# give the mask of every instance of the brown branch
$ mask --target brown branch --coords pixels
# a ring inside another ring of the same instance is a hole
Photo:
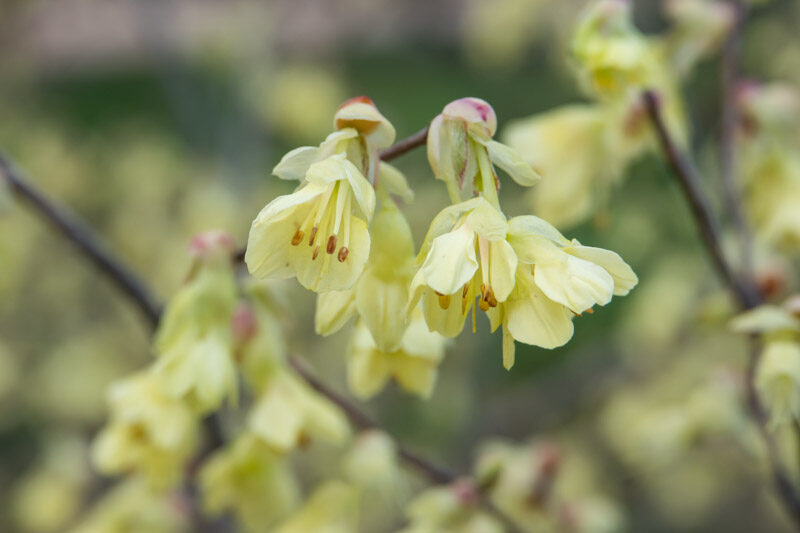
[[[49,199],[31,183],[0,154],[0,179],[5,179],[15,194],[26,201],[44,220],[51,224],[86,257],[93,263],[98,270],[135,303],[138,308],[154,329],[158,324],[161,308],[144,282],[136,274],[111,252],[89,226],[68,209],[53,202]]]
[[[739,73],[742,33],[747,12],[741,0],[731,0],[729,4],[734,13],[734,22],[722,49],[721,70],[720,164],[722,188],[728,213],[738,237],[741,269],[744,276],[751,276],[753,267],[753,237],[746,218],[739,193],[738,171],[735,150],[736,133],[738,129],[739,117],[736,95]]]
[[[681,186],[685,198],[688,202],[706,248],[718,273],[741,307],[745,309],[753,308],[763,302],[762,296],[747,278],[738,278],[724,256],[720,240],[720,235],[714,220],[709,203],[700,186],[700,180],[694,166],[687,157],[680,153],[668,131],[660,111],[657,95],[651,91],[646,91],[643,96],[650,119],[656,132],[663,152]],[[774,436],[769,431],[767,413],[759,398],[755,385],[755,374],[761,352],[758,339],[750,338],[750,352],[745,379],[747,399],[751,414],[765,443],[775,486],[782,503],[800,531],[800,495],[791,481],[791,477],[780,460],[778,448]]]
[[[384,161],[389,161],[425,144],[426,143],[429,126],[426,126],[416,133],[406,138],[399,141],[392,146],[380,152],[380,159]]]
[[[649,118],[656,132],[660,146],[680,185],[685,198],[688,203],[704,245],[710,256],[713,265],[722,280],[734,295],[738,303],[747,310],[762,303],[761,295],[749,279],[740,279],[732,268],[723,251],[721,242],[721,235],[713,216],[710,204],[701,186],[701,180],[694,166],[689,159],[683,155],[671,136],[661,113],[658,95],[652,91],[645,91],[643,98]]]

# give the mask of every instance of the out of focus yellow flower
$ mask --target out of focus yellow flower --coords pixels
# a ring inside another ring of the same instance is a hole
[[[173,397],[187,400],[202,413],[214,409],[227,397],[235,397],[237,389],[236,372],[233,360],[233,341],[231,331],[231,320],[236,300],[236,283],[232,264],[233,240],[225,234],[214,232],[198,236],[191,246],[196,257],[195,269],[191,278],[179,291],[168,304],[155,339],[155,346],[158,356],[154,369],[160,378],[165,392]]]
[[[478,503],[477,489],[466,482],[457,482],[448,486],[432,488],[424,491],[413,500],[407,509],[409,525],[399,533],[502,533],[504,529],[501,523],[491,515],[480,510]]]
[[[665,4],[667,14],[673,22],[673,26],[669,32],[667,44],[670,50],[671,63],[681,73],[685,73],[699,60],[719,50],[724,41],[735,22],[736,16],[734,8],[730,3],[717,0],[670,0]]]
[[[274,533],[307,533],[311,532],[326,533],[351,533],[358,531],[359,515],[359,493],[355,488],[341,481],[329,481],[317,488],[303,507],[298,512],[276,528]]]
[[[251,281],[244,284],[248,302],[238,308],[234,318],[234,333],[242,344],[239,355],[240,367],[243,376],[254,389],[260,390],[269,378],[276,367],[285,363],[288,349],[284,331],[284,317],[290,307],[279,281]]]
[[[129,479],[120,483],[106,494],[89,512],[85,520],[75,528],[70,530],[70,533],[179,533],[189,531],[184,507],[176,499],[152,492],[140,479]]]
[[[250,431],[276,450],[284,452],[292,449],[309,439],[319,438],[340,446],[346,441],[350,433],[348,422],[343,413],[327,399],[316,392],[304,381],[288,369],[277,366],[266,381],[248,417],[248,426]]]
[[[159,379],[151,372],[144,372],[112,384],[109,391],[109,401],[111,410],[109,422],[96,439],[93,450],[93,461],[101,471],[111,474],[135,472],[144,476],[151,485],[157,488],[170,487],[180,480],[186,462],[195,450],[197,439],[197,423],[194,413],[183,402],[164,393]]]
[[[317,334],[328,335],[338,331],[353,315],[358,314],[380,351],[389,352],[398,350],[407,326],[406,310],[410,283],[414,273],[414,246],[410,228],[406,219],[391,199],[387,198],[376,215],[370,230],[372,246],[367,266],[355,286],[348,291],[332,291],[318,295],[315,322]]]
[[[365,322],[359,322],[348,348],[348,383],[351,390],[360,398],[369,398],[383,389],[389,379],[393,378],[407,391],[427,399],[432,394],[438,371],[438,367],[444,355],[446,339],[441,335],[428,329],[421,311],[417,308],[412,313],[412,319],[406,330],[398,347],[391,351],[382,351],[376,344]]]
[[[296,506],[299,500],[299,489],[285,458],[254,436],[245,432],[224,449],[217,452],[208,459],[199,472],[199,480],[203,495],[204,507],[208,513],[215,515],[227,511],[232,511],[241,525],[248,531],[262,531],[288,515]]]
[[[485,196],[489,202],[499,208],[497,197],[498,180],[492,166],[497,165],[520,185],[531,186],[541,178],[517,151],[492,139],[497,129],[497,118],[493,109],[486,101],[473,97],[467,97],[451,102],[431,122],[427,138],[427,148],[428,160],[436,178],[445,182],[452,203],[460,202],[462,188],[472,185]]]

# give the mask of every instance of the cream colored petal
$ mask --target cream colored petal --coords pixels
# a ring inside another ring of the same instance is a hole
[[[476,197],[460,203],[446,207],[435,216],[424,239],[417,257],[417,263],[421,264],[427,257],[433,242],[439,236],[451,231],[461,217],[482,203],[489,203],[482,197]]]
[[[393,355],[391,358],[392,368],[391,372],[398,384],[407,391],[415,394],[425,399],[430,398],[435,384],[438,372],[436,363],[423,359],[401,355]]]
[[[303,419],[297,405],[293,403],[292,399],[285,386],[277,383],[271,383],[268,388],[260,397],[248,417],[248,428],[272,447],[284,452],[292,449],[298,441],[302,427]]]
[[[776,305],[766,304],[755,308],[739,315],[731,321],[731,327],[734,331],[744,333],[769,333],[781,331],[794,332],[800,332],[800,319],[798,319],[782,308]]]
[[[573,335],[572,313],[562,305],[548,298],[532,281],[529,276],[519,276],[518,281],[518,286],[513,295],[506,303],[506,322],[505,326],[515,340],[528,344],[550,349],[564,345]]]
[[[384,162],[380,162],[378,184],[379,187],[385,187],[388,193],[399,196],[407,203],[411,203],[414,199],[414,192],[410,187],[404,174],[393,166]]]
[[[316,147],[299,147],[285,154],[281,160],[274,168],[272,174],[284,180],[303,180],[309,168],[317,159],[319,155],[319,149]]]
[[[536,184],[541,178],[531,165],[527,163],[517,151],[503,144],[493,140],[484,143],[488,151],[491,162],[499,167],[503,170],[518,184],[526,187]]]
[[[340,152],[344,151],[343,143],[349,140],[358,137],[358,132],[353,128],[344,128],[330,133],[324,141],[319,145],[319,161]]]
[[[313,201],[327,190],[327,187],[308,184],[292,194],[278,197],[263,208],[251,226],[245,257],[249,272],[256,278],[285,278],[293,275],[288,258],[291,247],[292,238],[311,208]]]
[[[495,296],[499,302],[505,301],[512,291],[516,281],[516,273],[518,261],[515,252],[509,243],[504,239],[497,241],[491,241],[489,245],[490,268],[489,269],[489,280]]]
[[[351,391],[360,398],[365,399],[372,397],[383,389],[388,381],[390,368],[387,355],[382,353],[377,349],[369,331],[362,323],[356,330],[348,348],[347,370],[348,384]]]
[[[611,301],[614,289],[614,280],[607,271],[591,262],[563,253],[555,259],[535,264],[534,280],[537,286],[551,299],[568,307],[575,313],[579,314],[596,304],[604,305]]]
[[[346,442],[350,435],[350,428],[348,420],[342,411],[325,397],[316,392],[299,377],[293,376],[297,386],[303,389],[304,405],[304,415],[307,427],[312,436],[321,438],[332,444],[340,445]]]
[[[431,249],[421,268],[428,286],[441,294],[450,295],[460,290],[464,284],[471,280],[478,267],[475,248],[475,235],[472,230],[465,226],[440,236],[433,241]]]
[[[372,268],[365,271],[358,282],[356,294],[356,303],[359,314],[372,335],[379,350],[386,352],[397,350],[407,326],[407,319],[406,312],[409,296],[407,279],[393,279],[385,280],[375,275]]]
[[[570,243],[556,228],[546,221],[538,217],[531,215],[525,215],[512,218],[509,222],[508,234],[517,237],[523,237],[527,235],[538,235],[546,238],[557,244],[564,246]]]
[[[348,248],[349,252],[345,261],[338,261],[338,252],[329,255],[324,248],[319,249],[316,259],[312,259],[315,248],[302,242],[297,246],[291,246],[289,252],[289,260],[301,285],[314,292],[324,292],[334,290],[345,290],[351,288],[356,282],[362,273],[369,254],[370,244],[370,239],[366,223],[358,217],[350,217],[350,242]]]
[[[573,245],[564,248],[565,252],[598,265],[604,269],[610,274],[614,281],[614,295],[626,295],[638,282],[638,278],[629,265],[615,252],[601,248],[591,247],[580,245],[575,240]]]
[[[330,291],[318,294],[315,315],[315,330],[317,334],[324,336],[330,335],[340,330],[356,313],[355,291],[352,288],[344,291]]]
[[[467,305],[462,307],[462,301],[460,293],[451,295],[450,294],[446,309],[442,307],[442,299],[431,289],[426,287],[421,290],[423,314],[429,329],[449,338],[455,337],[462,331],[467,313],[470,311],[473,303],[471,298],[467,300]]]
[[[308,181],[319,186],[329,185],[336,181],[343,180],[349,185],[357,204],[365,218],[371,219],[375,206],[375,193],[372,186],[354,164],[345,158],[345,154],[337,154],[312,164],[306,175]]]
[[[358,129],[368,142],[377,149],[382,149],[391,145],[395,138],[396,134],[394,127],[378,110],[373,103],[359,102],[351,102],[339,108],[335,115],[335,128],[350,127]]]
[[[443,358],[447,341],[443,336],[436,332],[430,331],[425,321],[421,309],[415,308],[412,314],[412,318],[403,337],[401,347],[402,352],[411,356],[437,362]]]
[[[470,156],[468,146],[468,138],[466,132],[466,123],[460,120],[444,119],[442,115],[438,115],[431,123],[427,139],[429,162],[436,178],[446,182],[454,190],[460,190],[465,178],[465,173]]]
[[[502,333],[502,362],[505,369],[510,370],[513,366],[515,362],[515,347],[513,335],[510,332],[507,327],[504,327]]]
[[[465,219],[466,223],[475,233],[484,238],[491,240],[505,239],[508,231],[508,224],[504,215],[481,196],[473,209],[467,214]]]

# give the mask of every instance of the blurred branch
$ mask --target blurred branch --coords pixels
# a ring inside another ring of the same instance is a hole
[[[86,223],[66,208],[51,201],[31,183],[0,154],[0,174],[10,185],[13,192],[26,201],[43,219],[51,224],[84,255],[136,305],[154,329],[158,324],[161,308],[145,283],[134,272],[112,253]]]
[[[720,234],[713,217],[708,200],[702,190],[698,173],[690,160],[679,151],[666,126],[661,114],[658,96],[653,91],[646,91],[643,97],[649,117],[656,132],[661,148],[677,179],[688,202],[702,238],[717,271],[741,307],[747,310],[763,303],[763,297],[748,278],[738,278],[723,253]],[[776,442],[768,427],[768,419],[766,411],[760,401],[755,385],[755,375],[760,355],[760,344],[757,338],[751,337],[749,341],[749,357],[745,380],[747,399],[750,410],[765,443],[776,489],[786,510],[795,522],[796,527],[800,530],[800,495],[792,482],[789,474],[781,463]]]
[[[734,14],[734,22],[722,49],[721,96],[720,167],[723,192],[729,216],[737,233],[740,251],[741,270],[745,276],[751,276],[753,267],[753,238],[744,212],[739,193],[738,169],[735,151],[735,142],[739,119],[738,107],[736,97],[739,75],[742,33],[747,11],[741,0],[731,0],[729,4]]]

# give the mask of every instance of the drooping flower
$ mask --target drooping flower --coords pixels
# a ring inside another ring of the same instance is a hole
[[[304,506],[297,513],[281,524],[275,529],[275,533],[306,533],[313,532],[336,533],[351,533],[358,531],[359,517],[359,493],[357,489],[341,481],[329,481],[316,489]]]
[[[213,516],[231,510],[246,531],[262,531],[288,515],[299,503],[299,488],[285,458],[274,451],[262,441],[251,434],[244,433],[227,447],[215,453],[203,464],[199,473],[199,480],[203,496],[204,509]]]
[[[327,335],[337,332],[352,316],[358,314],[380,351],[389,352],[398,350],[408,323],[406,310],[409,294],[409,286],[415,271],[413,240],[408,222],[392,200],[387,198],[376,215],[370,230],[373,244],[368,264],[360,278],[353,288],[347,291],[332,291],[318,295],[315,325],[317,333]]]
[[[265,382],[248,417],[247,422],[250,431],[276,450],[286,452],[311,439],[319,438],[337,445],[343,444],[351,434],[347,419],[340,409],[314,390],[291,370],[277,365]]]
[[[359,397],[368,398],[382,390],[390,378],[394,378],[403,389],[427,399],[431,396],[437,376],[438,367],[444,355],[446,339],[438,333],[429,331],[421,312],[417,307],[412,314],[412,319],[406,330],[398,347],[391,351],[383,351],[378,348],[365,322],[359,323],[348,347],[348,387]]]
[[[164,394],[158,378],[151,372],[143,372],[112,385],[109,391],[110,419],[95,441],[93,451],[94,462],[101,471],[111,474],[134,472],[139,473],[153,486],[159,488],[170,487],[178,481],[196,446],[198,426],[193,412],[182,401]]]
[[[531,186],[540,179],[536,172],[517,151],[493,139],[497,126],[496,114],[488,103],[478,98],[468,97],[451,102],[431,122],[427,138],[427,152],[430,165],[436,178],[445,182],[452,202],[457,204],[461,199],[461,190],[468,184],[474,184],[476,189],[484,193],[492,204],[496,204],[497,178],[491,165],[497,165],[520,185]]]
[[[445,531],[449,533],[502,533],[504,529],[501,523],[491,515],[481,510],[478,504],[479,500],[478,489],[468,481],[457,481],[451,485],[431,488],[418,495],[410,504],[406,511],[410,524],[399,533],[436,533]]]
[[[424,316],[429,328],[447,337],[454,337],[462,330],[465,318],[472,309],[476,295],[480,294],[479,307],[485,311],[506,300],[514,287],[517,257],[506,238],[508,226],[504,216],[483,197],[477,197],[443,209],[434,219],[418,256],[421,265],[412,282],[410,309],[421,300]]]
[[[233,357],[233,340],[231,332],[231,321],[236,301],[236,283],[232,264],[233,240],[225,234],[213,232],[197,237],[192,246],[195,262],[193,275],[168,304],[156,336],[155,347],[158,357],[154,369],[161,379],[164,391],[173,397],[185,399],[200,412],[206,412],[219,406],[225,397],[234,397],[237,389],[236,372]]]
[[[301,186],[294,193],[277,198],[264,207],[252,224],[245,259],[248,269],[256,278],[286,278],[295,276],[304,287],[317,292],[348,289],[356,282],[369,255],[370,241],[367,226],[372,217],[375,205],[374,184],[382,167],[378,155],[378,150],[391,144],[395,134],[394,129],[369,100],[362,97],[349,100],[336,113],[334,124],[337,129],[318,147],[302,147],[289,152],[272,172],[282,179],[302,180]]]

